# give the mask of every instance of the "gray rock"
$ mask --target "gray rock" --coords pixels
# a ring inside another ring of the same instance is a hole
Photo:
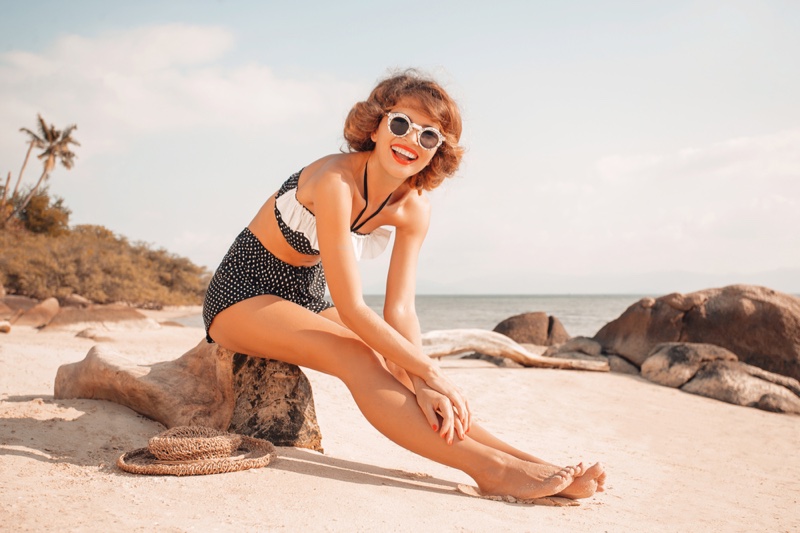
[[[765,410],[787,413],[800,414],[800,382],[791,378],[770,373],[756,367],[739,362],[723,360],[717,360],[705,364],[690,381],[680,388],[684,391],[742,406],[754,407]]]
[[[639,375],[640,373],[639,368],[634,365],[622,357],[613,354],[607,356],[608,361],[611,372],[635,375]]]
[[[707,363],[715,360],[738,361],[737,356],[728,350],[711,344],[689,343],[662,343],[654,348],[641,367],[641,375],[650,381],[674,388],[680,387],[694,377],[697,372]]]
[[[558,354],[573,352],[579,352],[591,356],[599,356],[603,353],[601,344],[593,339],[581,336],[572,338],[561,344],[552,346],[544,352],[544,356],[561,356]]]

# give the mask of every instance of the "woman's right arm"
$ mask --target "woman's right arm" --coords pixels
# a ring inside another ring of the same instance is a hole
[[[344,324],[376,351],[410,373],[420,377],[432,388],[447,396],[467,423],[468,419],[468,406],[460,391],[447,379],[436,364],[417,346],[404,337],[388,324],[364,302],[358,266],[355,258],[349,229],[353,190],[343,177],[335,173],[329,173],[321,177],[315,185],[314,204],[320,252],[331,296]]]

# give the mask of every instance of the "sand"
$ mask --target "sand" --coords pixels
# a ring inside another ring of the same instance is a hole
[[[504,439],[545,459],[562,464],[602,460],[609,474],[606,491],[573,507],[545,507],[490,501],[462,495],[456,485],[472,483],[464,474],[413,455],[384,438],[363,419],[344,386],[334,378],[307,370],[313,386],[325,453],[278,447],[279,457],[267,468],[207,476],[179,477],[138,476],[119,471],[114,462],[122,452],[146,446],[147,439],[165,428],[120,405],[98,400],[53,400],[53,383],[58,366],[82,359],[95,341],[76,337],[74,332],[14,327],[10,334],[0,334],[0,531],[483,531],[589,531],[596,532],[800,531],[800,417],[770,413],[691,395],[628,375],[561,370],[497,368],[483,361],[448,358],[441,365],[469,397],[477,419]],[[107,332],[112,341],[131,358],[144,363],[174,359],[195,345],[203,336],[198,328],[165,326],[139,330],[122,329]],[[149,312],[154,321],[170,320],[176,313]]]

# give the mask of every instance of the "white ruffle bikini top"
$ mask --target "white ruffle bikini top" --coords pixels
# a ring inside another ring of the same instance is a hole
[[[289,178],[282,186],[276,195],[275,206],[275,215],[281,230],[288,243],[297,251],[309,255],[319,255],[319,247],[315,215],[297,200],[297,185],[301,170]],[[388,227],[382,226],[367,234],[363,234],[356,231],[377,214],[386,204],[391,197],[387,197],[381,206],[371,215],[359,224],[359,220],[366,210],[366,205],[351,227],[351,238],[356,259],[371,259],[380,255],[387,247],[393,231]],[[367,192],[366,168],[364,177],[365,189],[365,197]]]

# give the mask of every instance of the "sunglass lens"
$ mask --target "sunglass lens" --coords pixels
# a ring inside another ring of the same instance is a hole
[[[403,117],[396,117],[392,118],[389,124],[390,131],[396,136],[403,136],[407,134],[410,128],[410,123]]]
[[[424,148],[428,149],[432,149],[436,147],[439,143],[439,137],[433,132],[428,130],[424,130],[420,135],[420,143]]]

